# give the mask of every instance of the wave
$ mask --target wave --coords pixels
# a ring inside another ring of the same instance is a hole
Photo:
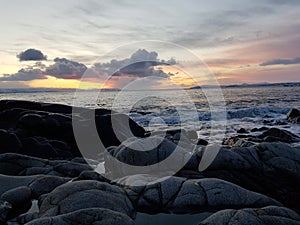
[[[186,110],[184,114],[179,117],[178,113],[173,111],[149,112],[147,114],[134,112],[129,116],[137,122],[142,125],[148,125],[150,121],[154,124],[164,123],[168,125],[172,125],[193,122],[191,121],[195,121],[195,118],[190,117],[195,114],[191,112],[189,114],[189,110]],[[228,120],[234,119],[253,118],[273,118],[284,117],[288,112],[291,108],[271,107],[248,107],[250,108],[234,109],[230,109],[226,112]],[[211,112],[208,111],[198,110],[198,117],[199,121],[211,121]],[[218,118],[218,113],[221,115],[224,112],[214,112],[215,118]],[[222,116],[219,117],[222,118]]]
[[[231,110],[227,112],[227,118],[230,119],[236,119],[248,117],[250,118],[259,117],[274,117],[280,114],[282,115],[286,115],[290,109],[291,108],[272,107],[252,107],[248,108],[234,110]]]

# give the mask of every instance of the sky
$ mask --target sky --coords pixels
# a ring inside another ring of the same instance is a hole
[[[139,78],[151,88],[169,88],[174,84],[186,87],[195,85],[187,71],[183,71],[180,66],[184,64],[187,70],[192,70],[201,77],[202,67],[206,67],[222,85],[231,84],[271,82],[300,82],[300,76],[300,0],[294,0],[212,0],[208,1],[196,0],[154,0],[150,1],[116,0],[107,1],[99,0],[61,0],[45,1],[29,0],[25,1],[19,0],[10,1],[0,0],[0,25],[1,29],[0,42],[0,88],[75,88],[79,87],[84,88],[119,88]],[[164,44],[146,46],[142,43],[149,40],[157,40]],[[91,68],[96,78],[91,77],[82,80],[84,73]],[[209,84],[209,80],[204,77],[196,81],[202,85]],[[183,53],[180,48],[199,58],[199,61]],[[119,50],[129,45],[131,50],[121,54]],[[109,80],[104,80],[109,76]]]

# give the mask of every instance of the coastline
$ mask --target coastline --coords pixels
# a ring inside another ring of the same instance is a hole
[[[135,218],[142,213],[149,215],[166,214],[185,215],[207,213],[209,217],[202,221],[194,221],[194,224],[214,224],[219,223],[228,224],[230,219],[238,219],[241,225],[250,220],[255,224],[264,221],[285,224],[300,224],[300,190],[300,148],[291,144],[300,142],[300,137],[283,129],[264,127],[264,124],[251,130],[239,129],[235,135],[223,141],[218,153],[212,163],[203,171],[199,171],[198,167],[208,146],[212,144],[198,137],[195,130],[168,130],[163,137],[156,133],[146,132],[145,129],[126,116],[104,109],[95,110],[96,128],[107,153],[102,152],[89,160],[83,158],[73,133],[72,107],[64,105],[11,100],[1,100],[0,105],[0,174],[1,183],[0,196],[0,223],[21,224],[72,224],[71,220],[92,222],[101,221],[105,224],[135,224]],[[179,144],[180,150],[176,160],[180,163],[188,154],[188,160],[179,171],[172,171],[172,167],[164,167],[164,172],[176,173],[160,182],[147,185],[131,185],[145,183],[153,178],[154,174],[137,174],[135,170],[129,172],[115,164],[109,155],[126,164],[141,166],[155,164],[171,155]],[[146,152],[132,151],[133,146],[143,144],[146,138],[152,142],[162,142],[158,147]],[[299,124],[300,112],[295,109],[289,112],[285,123]],[[88,123],[83,116],[92,109],[83,109],[82,114],[75,116],[83,127]],[[111,123],[113,116],[120,124],[117,136]],[[130,124],[131,132],[140,139],[132,139],[125,125],[127,119]],[[38,211],[28,213],[34,201],[38,202]],[[128,141],[127,145],[122,144],[119,139],[120,135]],[[100,173],[93,171],[101,164]],[[106,179],[113,176],[114,180]]]

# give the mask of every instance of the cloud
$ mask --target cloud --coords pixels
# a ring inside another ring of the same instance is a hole
[[[85,65],[80,63],[63,58],[54,58],[54,65],[47,66],[39,62],[21,69],[15,74],[4,74],[1,78],[0,76],[0,81],[28,81],[42,79],[47,79],[47,76],[50,76],[58,78],[67,79],[80,79],[83,74],[87,68]]]
[[[300,64],[300,57],[292,59],[275,59],[261,63],[260,66],[278,65],[285,65],[296,64]]]
[[[12,74],[4,74],[1,78],[0,76],[0,81],[27,81],[39,79],[47,79],[46,75],[45,74],[42,70],[38,69],[22,69],[17,72],[18,73]]]
[[[158,59],[158,53],[153,51],[151,53],[144,49],[139,49],[128,58],[120,60],[114,59],[107,63],[98,63],[94,64],[94,69],[97,73],[89,77],[93,81],[99,74],[112,75],[111,82],[120,83],[127,83],[137,77],[143,78],[146,77],[153,79],[153,75],[158,78],[168,78],[175,74],[163,72],[162,66],[172,65],[176,64],[175,59],[163,60]],[[39,62],[36,63],[20,70],[14,74],[4,74],[0,79],[0,81],[28,81],[42,79],[47,79],[47,76],[63,79],[81,79],[87,68],[84,64],[64,58],[54,58],[54,64],[47,66]]]
[[[28,49],[22,52],[17,55],[17,59],[18,57],[20,61],[38,61],[47,60],[47,56],[43,54],[40,50],[32,49]]]
[[[166,73],[160,68],[156,67],[161,66],[176,65],[176,60],[172,58],[168,60],[162,60],[158,59],[158,53],[154,51],[150,52],[144,49],[139,49],[128,58],[120,60],[114,59],[107,63],[98,63],[94,64],[94,68],[98,73],[107,75],[118,76],[144,77],[154,76],[161,77],[168,77],[174,75],[171,73]]]
[[[69,60],[65,58],[55,58],[54,61],[55,63],[52,65],[46,68],[45,72],[46,74],[57,78],[68,79],[80,79],[83,74],[87,69],[87,68],[84,64]]]

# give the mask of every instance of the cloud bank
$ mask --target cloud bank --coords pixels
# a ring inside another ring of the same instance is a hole
[[[84,64],[66,59],[67,58],[55,58],[54,61],[55,63],[52,65],[46,68],[45,73],[48,75],[53,76],[57,78],[68,79],[80,79],[86,70],[87,68]]]
[[[285,65],[296,64],[300,64],[300,57],[292,59],[275,59],[261,63],[260,66],[264,66],[277,65]]]
[[[32,49],[33,48],[29,49],[28,49],[22,52],[17,55],[17,58],[19,58],[19,61],[38,61],[47,60],[47,56],[43,54],[40,50]]]
[[[45,79],[47,78],[42,70],[38,69],[20,69],[17,73],[13,74],[4,74],[3,77],[0,77],[0,81],[28,81],[40,79]]]
[[[121,76],[146,77],[153,76],[164,77],[168,77],[174,75],[171,73],[166,73],[160,68],[155,67],[161,66],[176,65],[176,60],[172,58],[168,60],[162,60],[158,59],[158,53],[154,51],[150,52],[144,49],[139,49],[128,58],[120,60],[114,59],[107,63],[95,63],[94,68],[99,74],[102,74],[116,76]]]
[[[143,78],[147,77],[168,78],[175,74],[163,72],[162,66],[172,65],[176,64],[176,60],[172,58],[168,60],[162,60],[158,58],[158,53],[154,51],[150,52],[144,49],[139,49],[129,57],[121,60],[113,59],[107,63],[95,63],[92,67],[97,73],[97,75],[108,75],[112,77],[116,83],[121,82],[127,83],[129,81],[123,79],[130,79],[138,77]],[[16,74],[4,74],[0,79],[0,81],[27,81],[45,79],[49,76],[61,79],[71,79],[76,80],[81,79],[88,67],[82,63],[81,63],[64,58],[55,58],[52,65],[47,66],[38,61],[35,64],[19,70]],[[26,60],[41,59],[45,57],[39,50],[29,49],[19,55],[19,59],[23,61]],[[38,52],[42,54],[32,54]]]

